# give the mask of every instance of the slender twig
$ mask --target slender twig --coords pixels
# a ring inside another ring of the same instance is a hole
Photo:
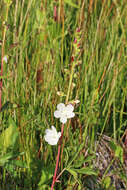
[[[64,124],[62,124],[61,133],[60,144],[59,142],[58,151],[57,158],[55,171],[54,174],[52,183],[51,188],[51,190],[53,190],[53,188],[57,178],[57,173],[59,161],[60,153],[61,146],[63,135],[64,128]]]
[[[63,173],[66,169],[65,167],[59,174],[56,178],[56,182],[59,178]]]

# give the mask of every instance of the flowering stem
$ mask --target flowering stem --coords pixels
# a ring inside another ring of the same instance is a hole
[[[71,89],[73,76],[75,64],[73,62],[72,66],[71,73],[70,77],[68,90],[66,98],[66,103],[67,105],[68,101]]]
[[[51,190],[53,190],[54,185],[56,181],[56,179],[59,179],[55,176],[57,176],[57,173],[59,161],[60,154],[61,144],[63,136],[64,124],[62,124],[61,133],[60,142],[58,148],[58,152],[57,157],[56,166],[54,174],[52,183],[51,188]]]
[[[67,127],[65,136],[65,140],[63,144],[62,143],[61,152],[61,158],[60,158],[62,162],[63,153],[63,150],[67,139],[68,137],[68,131],[70,124],[71,120],[69,120]],[[61,167],[63,170],[63,164],[61,162]]]

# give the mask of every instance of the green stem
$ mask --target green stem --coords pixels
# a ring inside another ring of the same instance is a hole
[[[115,116],[116,118],[115,107],[115,94],[114,96],[113,109],[113,124],[114,138],[115,143],[116,141],[116,120]]]
[[[70,77],[68,90],[66,98],[66,105],[68,103],[69,97],[71,90],[72,83],[74,71],[75,65],[75,63],[73,63],[71,71],[71,73]]]

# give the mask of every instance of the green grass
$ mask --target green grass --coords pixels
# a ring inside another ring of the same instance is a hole
[[[46,190],[50,189],[55,167],[57,152],[57,146],[51,146],[46,143],[44,139],[45,129],[50,128],[53,124],[60,132],[61,124],[53,115],[57,105],[62,102],[68,103],[74,100],[80,100],[79,104],[75,106],[75,110],[76,116],[65,125],[62,148],[62,156],[60,157],[59,172],[63,172],[60,178],[60,183],[55,183],[55,189],[61,190],[65,189],[84,190],[95,190],[117,189],[109,176],[116,175],[124,186],[124,189],[127,188],[125,165],[127,151],[126,147],[127,103],[127,10],[126,0],[100,0],[90,1],[64,0],[55,1],[47,0],[34,0],[12,1],[2,0],[0,3],[0,55],[1,59],[6,54],[8,58],[8,63],[3,63],[3,69],[2,106],[0,114],[0,190],[4,190],[8,189],[15,190]],[[114,167],[109,175],[110,168],[106,168],[104,173],[95,167],[96,159],[96,154],[103,135],[110,137],[110,141],[107,146],[111,149],[110,155],[112,160],[117,163],[119,167]],[[57,12],[57,19],[54,18],[54,6],[56,6]],[[74,42],[75,38],[80,44],[80,48]],[[76,31],[80,28],[80,32]]]

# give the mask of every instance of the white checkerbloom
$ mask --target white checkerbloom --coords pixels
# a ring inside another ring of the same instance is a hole
[[[74,107],[75,106],[73,106],[70,104],[69,103],[66,107],[65,104],[61,103],[57,105],[57,109],[54,113],[54,115],[56,118],[60,118],[60,122],[64,124],[67,122],[67,119],[73,118],[75,115],[74,111],[73,113]]]
[[[51,126],[51,129],[46,129],[44,138],[47,143],[48,141],[48,144],[53,145],[57,145],[58,142],[60,137],[61,137],[61,132],[57,132],[55,127],[53,126]]]

